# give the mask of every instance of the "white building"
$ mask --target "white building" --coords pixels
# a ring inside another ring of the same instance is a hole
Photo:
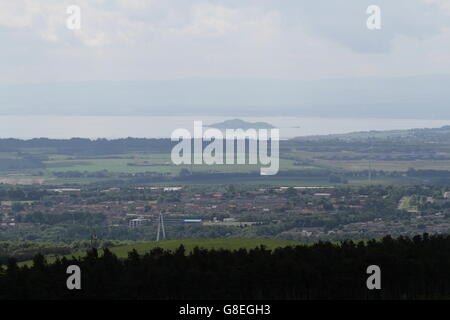
[[[136,228],[145,224],[146,220],[141,218],[137,218],[139,219],[133,219],[129,221],[129,226],[132,228]]]
[[[317,197],[321,197],[328,198],[332,195],[329,193],[315,193],[314,196]]]

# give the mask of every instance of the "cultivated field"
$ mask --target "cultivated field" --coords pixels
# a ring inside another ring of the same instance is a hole
[[[157,242],[143,242],[130,245],[115,247],[109,249],[120,258],[126,258],[129,252],[135,249],[138,253],[143,254],[155,248],[160,248],[172,251],[177,249],[181,244],[185,247],[187,254],[196,247],[207,249],[225,249],[229,250],[248,249],[252,249],[262,245],[269,249],[275,249],[280,247],[293,246],[298,245],[303,243],[293,241],[264,239],[184,239],[182,240],[169,240]],[[85,251],[81,251],[65,257],[69,258],[73,256],[78,258],[85,256]],[[56,260],[56,257],[47,257],[47,262],[51,263]],[[32,261],[25,261],[18,264],[20,265],[32,265]]]

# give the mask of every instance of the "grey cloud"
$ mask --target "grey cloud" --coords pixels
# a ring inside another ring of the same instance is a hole
[[[28,82],[94,80],[153,79],[157,80],[192,77],[240,77],[311,78],[368,76],[372,75],[393,76],[443,72],[450,72],[450,64],[447,58],[450,47],[450,15],[440,7],[438,0],[133,0],[60,0],[57,7],[54,0],[39,0],[40,7],[27,10],[25,6],[37,3],[33,0],[16,0],[12,2],[0,2],[0,39],[2,46],[0,53],[0,82]],[[78,3],[83,9],[83,30],[78,35],[66,29],[64,23],[65,15],[64,4]],[[382,31],[370,31],[366,29],[366,7],[372,3],[382,8]]]
[[[332,1],[326,0],[287,0],[278,2],[265,0],[266,6],[277,6],[289,20],[290,24],[299,24],[308,30],[318,35],[335,41],[357,52],[366,53],[381,53],[389,51],[392,47],[394,38],[401,35],[421,39],[437,34],[445,27],[450,25],[450,17],[443,12],[436,2],[427,2],[419,0],[339,0]],[[378,5],[381,9],[382,29],[378,31],[369,31],[366,27],[367,16],[366,11],[369,5]]]

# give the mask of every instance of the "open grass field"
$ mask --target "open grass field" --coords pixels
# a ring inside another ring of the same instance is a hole
[[[211,171],[218,172],[247,172],[258,171],[260,167],[257,165],[241,165],[237,164],[229,165],[185,165],[175,166],[172,162],[169,154],[129,154],[125,155],[111,155],[110,157],[82,158],[75,159],[67,157],[65,158],[58,157],[44,162],[47,167],[46,171],[50,173],[55,172],[73,171],[92,172],[107,170],[114,173],[131,173],[148,172],[148,171],[160,173],[178,174],[180,170],[184,168],[194,170],[198,172],[207,172]],[[280,167],[286,169],[298,169],[302,167],[293,166],[293,160],[280,159]]]
[[[300,245],[304,243],[294,241],[263,239],[184,239],[180,240],[169,240],[157,242],[142,242],[130,245],[115,247],[109,249],[120,258],[126,258],[128,253],[134,249],[136,249],[138,253],[143,254],[155,248],[160,248],[172,251],[177,249],[181,245],[185,246],[186,252],[190,252],[196,247],[207,249],[220,249],[237,250],[242,248],[245,249],[252,249],[262,245],[272,250],[281,247]],[[85,251],[79,251],[65,257],[68,258],[73,257],[82,257],[85,255]],[[51,263],[55,261],[57,257],[47,257],[47,262]],[[32,261],[19,262],[19,265],[32,265]]]
[[[394,171],[406,171],[410,168],[413,168],[417,170],[450,170],[450,160],[417,160],[415,161],[372,161],[371,165],[373,170]],[[320,160],[319,163],[325,166],[336,168],[349,171],[357,171],[366,170],[369,168],[369,164],[368,160]]]
[[[418,210],[417,205],[413,204],[412,197],[410,196],[406,196],[402,198],[400,202],[399,209],[413,212]]]
[[[26,178],[20,177],[21,178],[16,177],[4,176],[0,176],[0,184],[21,185],[22,185],[42,184],[50,182],[55,179],[51,178],[45,178],[25,177]]]

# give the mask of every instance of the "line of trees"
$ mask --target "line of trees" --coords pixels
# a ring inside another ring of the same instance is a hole
[[[388,236],[379,241],[358,242],[346,241],[339,244],[321,242],[311,246],[301,246],[281,248],[272,251],[262,247],[250,250],[205,250],[196,248],[188,254],[182,245],[174,252],[157,248],[143,255],[131,250],[126,259],[120,259],[108,250],[104,250],[102,255],[95,249],[88,251],[84,258],[61,259],[49,265],[41,254],[36,256],[32,267],[18,267],[14,260],[9,260],[7,269],[0,273],[0,299],[217,299],[433,299],[450,297],[450,236],[424,234],[413,238],[402,238],[394,239]],[[66,270],[69,265],[78,265],[81,269],[81,290],[68,290],[66,286],[67,275]],[[381,269],[381,290],[368,290],[366,283],[369,276],[366,271],[369,265],[378,265]]]

